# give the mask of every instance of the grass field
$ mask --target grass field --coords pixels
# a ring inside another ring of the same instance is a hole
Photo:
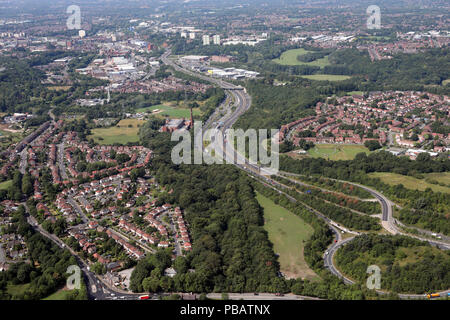
[[[306,78],[311,80],[326,81],[339,81],[346,80],[352,78],[349,76],[343,75],[339,75],[321,74],[315,74],[311,75],[305,75],[300,77]]]
[[[178,107],[172,104],[167,103],[164,104],[157,105],[149,107],[137,109],[136,112],[150,112],[150,113],[157,109],[161,111],[157,113],[156,114],[156,115],[161,117],[178,118],[184,118],[189,119],[190,117],[190,109],[181,107]],[[193,114],[196,115],[202,115],[201,111],[197,108],[193,110]]]
[[[375,173],[371,173],[368,175],[374,178],[379,178],[385,183],[390,185],[394,185],[403,184],[404,187],[409,189],[416,190],[424,191],[426,188],[430,187],[434,192],[450,193],[450,188],[428,183],[423,179],[419,179],[394,173],[383,173],[377,172]],[[444,179],[448,182],[450,179],[450,173],[444,173],[446,174],[438,173],[442,176],[441,179]],[[437,180],[440,178],[435,178],[436,174],[434,174],[433,179]]]
[[[72,291],[68,290],[65,290],[61,289],[49,296],[41,300],[66,300],[66,298],[70,293]]]
[[[351,160],[355,158],[356,154],[363,152],[369,155],[370,151],[367,148],[361,145],[345,145],[323,144],[318,144],[313,148],[308,151],[309,155],[315,158],[323,158],[335,161],[340,160]]]
[[[448,84],[449,82],[450,84],[450,79],[447,79],[443,81],[442,84],[444,86]]]
[[[428,179],[437,181],[439,183],[443,183],[447,185],[450,185],[450,172],[444,172],[442,173],[432,173],[424,174],[425,178]]]
[[[5,190],[9,189],[9,188],[12,184],[12,180],[9,180],[5,181],[1,183],[0,184],[0,190]]]
[[[257,198],[258,202],[264,209],[264,217],[265,221],[264,228],[268,232],[270,241],[274,244],[274,252],[279,255],[280,268],[283,273],[289,278],[317,279],[317,275],[310,269],[305,260],[303,254],[304,246],[303,241],[309,239],[313,232],[312,227],[305,223],[302,219],[291,212],[276,204],[269,199],[258,193]]]
[[[14,285],[10,283],[7,286],[7,291],[10,295],[14,296],[15,295],[22,295],[28,288],[30,284],[24,284]]]
[[[95,142],[101,144],[106,145],[110,145],[115,143],[124,144],[131,142],[138,142],[139,140],[138,134],[139,130],[139,126],[144,124],[145,120],[127,119],[122,120],[115,126],[107,128],[97,128],[92,130],[92,135],[88,138],[93,138]]]
[[[330,64],[327,56],[323,58],[315,60],[311,62],[302,62],[297,60],[297,56],[306,54],[307,53],[312,52],[306,50],[302,48],[298,49],[294,49],[283,52],[280,58],[274,59],[272,61],[282,65],[289,65],[293,66],[298,65],[302,65],[317,66],[322,68],[325,66],[331,65]]]

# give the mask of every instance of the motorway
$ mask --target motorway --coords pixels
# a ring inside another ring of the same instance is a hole
[[[117,288],[113,288],[103,279],[99,277],[89,270],[89,267],[85,261],[79,257],[77,253],[71,248],[64,244],[64,242],[55,235],[49,233],[42,228],[34,217],[28,214],[27,219],[28,223],[32,226],[33,229],[56,244],[59,248],[68,250],[76,259],[80,267],[84,277],[87,288],[89,298],[96,300],[114,300],[118,299],[129,300],[136,300],[139,295],[137,294],[130,294],[129,292],[123,291]],[[26,209],[29,213],[26,203],[22,203]]]
[[[2,263],[6,262],[6,255],[4,250],[2,244],[0,244],[0,263]]]
[[[64,162],[64,148],[65,140],[66,138],[64,137],[62,142],[58,145],[57,146],[57,159],[59,170],[60,175],[62,180],[69,180],[69,176],[67,174]]]
[[[234,96],[236,109],[232,114],[225,115],[221,120],[223,126],[219,129],[223,134],[227,129],[231,128],[238,118],[251,107],[251,97],[247,94],[245,90],[236,90],[237,87],[221,80],[201,75],[185,69],[177,65],[167,57],[172,53],[168,50],[163,57],[163,62],[173,67],[178,71],[206,80],[221,86],[224,89],[232,89],[226,92]],[[296,201],[281,190],[280,187],[284,189],[287,187],[282,185],[265,174],[263,168],[255,164],[249,164],[247,160],[234,149],[234,145],[231,145],[226,139],[222,148],[225,158],[238,167],[253,175],[253,177],[263,182],[263,184],[272,188],[280,193],[286,194],[291,201]],[[340,230],[349,231],[311,208],[306,208],[313,212],[327,223],[335,235],[335,240],[324,255],[324,264],[332,273],[340,278],[347,284],[352,284],[353,282],[341,274],[334,264],[333,257],[337,250],[342,246],[352,241],[355,237],[346,238],[345,240],[341,239]],[[392,209],[393,203],[381,193],[368,187],[354,183],[350,184],[360,187],[372,194],[380,203],[382,208],[382,225],[389,233],[407,235],[397,228],[397,222],[394,218]],[[413,235],[407,234],[409,236],[425,241],[442,249],[446,250],[450,249],[450,245],[444,242],[432,240]],[[424,295],[406,294],[402,294],[398,296],[403,299],[420,298],[424,298]],[[446,296],[450,290],[439,293]],[[195,145],[200,146],[203,150],[203,142]],[[283,175],[277,174],[279,177],[287,178]],[[288,173],[284,172],[284,174],[291,175],[296,175]],[[378,291],[381,295],[386,293]],[[346,181],[341,182],[350,183]]]

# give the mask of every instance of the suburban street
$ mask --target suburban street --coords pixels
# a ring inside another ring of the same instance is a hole
[[[67,198],[70,205],[75,209],[82,220],[85,224],[89,222],[89,220],[88,218],[83,211],[76,201],[70,196],[67,197]]]

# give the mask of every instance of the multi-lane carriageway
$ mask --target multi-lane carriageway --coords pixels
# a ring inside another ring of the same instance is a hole
[[[163,56],[163,62],[184,73],[197,77],[215,84],[228,91],[227,93],[234,97],[236,109],[233,113],[225,115],[220,121],[223,125],[219,128],[224,136],[227,129],[231,128],[240,116],[250,108],[251,104],[251,98],[243,88],[222,80],[195,73],[176,64],[168,58],[171,53],[169,49]],[[292,201],[296,202],[296,200],[283,191],[288,187],[271,178],[267,173],[264,168],[258,165],[249,163],[242,155],[238,154],[233,145],[229,145],[229,142],[225,139],[222,151],[226,160],[230,160],[229,163],[234,163],[241,169],[246,171],[254,178],[262,182],[276,191],[285,195]],[[324,255],[324,264],[333,274],[341,278],[347,284],[355,283],[350,279],[344,277],[335,266],[333,258],[337,250],[354,239],[354,236],[344,239],[341,236],[341,232],[352,233],[358,236],[359,232],[353,232],[343,227],[311,208],[306,207],[311,211],[317,215],[327,223],[335,235],[335,240]],[[381,193],[365,186],[345,181],[361,188],[362,188],[370,193],[379,201],[382,208],[382,227],[392,234],[406,234],[397,227],[397,222],[393,216],[392,202]],[[430,243],[444,250],[450,249],[450,244],[445,242],[432,240],[409,234],[407,235]],[[297,175],[285,172],[280,172],[277,175],[298,184],[297,180],[290,179],[290,176],[295,176]],[[424,298],[424,295],[413,295],[401,294],[400,297],[405,299],[414,298]],[[439,293],[442,296],[447,296],[450,290]],[[203,142],[196,145],[203,147]],[[386,292],[379,291],[380,294],[385,294]]]

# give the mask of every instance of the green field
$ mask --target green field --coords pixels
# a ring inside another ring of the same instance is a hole
[[[303,242],[310,238],[313,232],[312,227],[305,223],[302,219],[291,212],[276,204],[271,200],[258,193],[257,198],[259,203],[264,210],[264,217],[265,221],[264,228],[268,232],[269,240],[274,244],[274,252],[279,255],[280,270],[289,278],[317,279],[317,275],[310,269],[305,260],[303,254],[304,246]]]
[[[298,49],[294,49],[286,51],[281,54],[280,58],[274,59],[272,61],[279,64],[284,65],[289,65],[293,66],[298,65],[302,65],[317,66],[322,68],[326,66],[330,65],[330,63],[327,56],[323,58],[310,62],[302,62],[297,60],[297,56],[306,54],[307,53],[312,52],[306,50],[302,48]]]
[[[374,178],[379,178],[385,183],[390,185],[394,185],[403,184],[404,187],[410,189],[424,191],[427,187],[431,188],[434,192],[450,193],[450,188],[429,183],[426,182],[425,179],[418,179],[410,176],[406,176],[394,173],[383,173],[377,172],[375,173],[371,173],[368,175]],[[444,183],[450,183],[450,172],[445,173],[431,174],[427,174],[423,176],[425,176]]]
[[[450,79],[447,79],[443,81],[442,84],[444,86],[450,83]]]
[[[139,140],[138,134],[139,130],[139,126],[144,124],[145,120],[127,119],[122,120],[115,126],[107,128],[97,128],[92,130],[92,135],[87,138],[93,138],[96,143],[106,145],[111,145],[115,143],[123,144],[127,144],[129,142],[138,142]],[[131,127],[128,126],[131,125]]]
[[[306,78],[311,80],[326,81],[341,81],[346,80],[352,78],[349,76],[343,75],[339,75],[321,74],[315,74],[311,75],[305,75],[300,77]]]
[[[315,158],[323,158],[335,161],[340,160],[351,160],[355,158],[356,154],[363,152],[369,155],[370,151],[367,148],[361,145],[348,145],[322,144],[318,144],[313,148],[308,151],[309,155]]]
[[[150,113],[154,111],[155,110],[159,110],[160,112],[154,114],[161,117],[178,118],[182,118],[189,119],[190,117],[190,109],[187,108],[177,107],[167,104],[161,104],[159,105],[152,106],[150,107],[137,109],[136,112],[146,112]],[[198,115],[199,116],[203,113],[197,108],[196,107],[193,111],[194,116]]]
[[[14,285],[10,283],[7,286],[7,293],[13,296],[17,295],[18,296],[22,295],[27,290],[30,285],[29,283],[25,284]]]
[[[12,184],[12,180],[7,180],[9,181],[5,181],[1,183],[0,184],[0,190],[5,190],[9,189],[9,188]]]

